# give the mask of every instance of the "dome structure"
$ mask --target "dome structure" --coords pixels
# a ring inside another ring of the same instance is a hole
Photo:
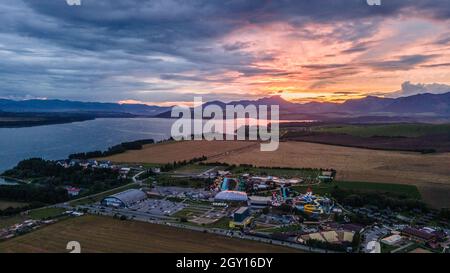
[[[227,191],[222,191],[217,194],[214,199],[216,200],[214,201],[236,202],[247,202],[248,198],[247,194],[245,192],[235,191],[225,190]]]

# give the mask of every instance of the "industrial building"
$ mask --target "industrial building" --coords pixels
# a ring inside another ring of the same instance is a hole
[[[271,206],[272,202],[272,198],[269,196],[250,196],[248,202],[249,206],[253,209],[263,209],[263,208]]]
[[[234,212],[233,217],[233,221],[230,221],[229,225],[231,229],[232,228],[244,228],[248,226],[251,222],[252,218],[250,214],[250,209],[247,207],[241,207],[236,211]]]
[[[109,206],[119,208],[125,208],[130,206],[133,204],[143,200],[147,198],[147,197],[146,193],[140,190],[134,189],[130,189],[110,196],[108,196],[101,201],[101,204],[105,206]]]

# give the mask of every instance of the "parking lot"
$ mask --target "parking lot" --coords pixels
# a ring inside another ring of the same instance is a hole
[[[187,198],[199,200],[206,200],[210,198],[214,197],[215,193],[213,192],[207,191],[200,189],[189,188],[175,187],[162,187],[156,186],[156,187],[152,189],[152,192],[159,194],[158,195],[170,197]]]
[[[164,215],[168,216],[172,215],[185,208],[187,206],[182,203],[176,203],[171,201],[159,199],[147,199],[133,205],[128,209],[135,211],[146,213],[154,215]]]

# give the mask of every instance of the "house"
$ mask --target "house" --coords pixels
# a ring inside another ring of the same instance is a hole
[[[70,187],[66,187],[67,192],[70,197],[78,196],[81,190],[80,188]]]
[[[130,172],[131,170],[131,168],[127,168],[123,167],[124,168],[120,168],[119,172],[121,176],[125,178]]]

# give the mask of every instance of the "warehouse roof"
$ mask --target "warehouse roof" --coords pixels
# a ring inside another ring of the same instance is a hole
[[[130,189],[107,197],[108,198],[114,198],[118,199],[123,202],[126,206],[128,206],[134,203],[142,200],[146,198],[146,193],[140,190],[134,189]]]

